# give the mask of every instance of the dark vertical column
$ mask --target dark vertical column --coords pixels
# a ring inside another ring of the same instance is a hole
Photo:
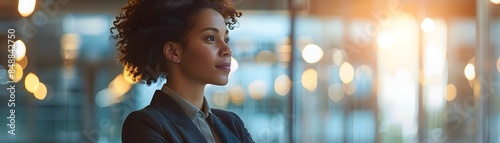
[[[96,72],[97,69],[95,65],[84,64],[84,68],[83,71],[85,72],[84,75],[85,79],[84,80],[84,88],[85,90],[83,95],[85,96],[83,101],[82,110],[83,115],[82,117],[83,122],[82,131],[84,139],[87,139],[93,142],[97,141],[100,136],[99,137],[100,134],[94,132],[96,128],[95,119],[96,114],[95,109],[95,103],[94,105],[95,99],[95,91],[94,86],[95,82]]]
[[[418,142],[422,143],[426,142],[428,133],[427,132],[427,115],[424,106],[424,100],[423,87],[424,85],[420,82],[419,81],[417,94],[418,96],[418,128],[417,132],[418,136]],[[420,27],[419,38],[418,59],[419,67],[419,80],[423,80],[422,79],[424,75],[424,58],[423,54],[425,46],[423,42],[424,40],[424,36],[423,38],[424,33],[422,29]],[[426,2],[427,1],[423,0],[421,1],[417,1],[418,8],[417,9],[417,18],[418,22],[422,22],[425,19],[426,15]]]
[[[294,124],[295,120],[295,104],[294,97],[295,99],[294,92],[294,84],[295,80],[294,75],[294,67],[295,43],[295,24],[296,10],[296,6],[294,0],[288,0],[288,6],[290,17],[290,29],[289,42],[291,49],[290,54],[289,69],[290,85],[290,89],[288,99],[288,122],[289,126],[288,131],[288,139],[290,143],[294,143],[295,141],[294,134],[295,128]]]
[[[490,44],[490,2],[487,0],[477,0],[476,3],[477,35],[477,39],[476,58],[475,68],[476,76],[476,80],[478,80],[481,85],[474,85],[481,87],[480,91],[480,95],[476,98],[476,133],[475,142],[485,143],[489,143],[488,123],[489,103],[491,96],[491,81],[492,77],[491,75],[492,67],[491,58],[492,54]]]

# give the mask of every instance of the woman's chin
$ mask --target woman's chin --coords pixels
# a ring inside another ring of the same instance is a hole
[[[210,83],[210,84],[214,85],[223,86],[227,84],[228,82],[227,78],[226,80],[223,80]]]

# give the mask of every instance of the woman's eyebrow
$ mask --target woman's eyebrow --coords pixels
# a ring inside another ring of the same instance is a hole
[[[212,27],[208,27],[204,29],[200,32],[208,31],[207,30],[209,31],[213,31],[217,33],[219,33],[219,29]],[[225,35],[226,34],[230,33],[228,32],[230,31],[226,29]]]

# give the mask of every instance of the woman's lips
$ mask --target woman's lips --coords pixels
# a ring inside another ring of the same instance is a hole
[[[215,67],[218,69],[219,69],[223,70],[227,72],[230,72],[231,68],[230,69],[230,64],[225,64],[223,65],[219,65]]]

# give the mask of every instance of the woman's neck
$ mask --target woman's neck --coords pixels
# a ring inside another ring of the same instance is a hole
[[[182,79],[181,76],[176,76],[170,75],[167,80],[167,81],[166,85],[184,99],[195,106],[199,109],[201,110],[202,106],[203,106],[204,96],[204,89],[206,84],[201,83],[186,79]]]

